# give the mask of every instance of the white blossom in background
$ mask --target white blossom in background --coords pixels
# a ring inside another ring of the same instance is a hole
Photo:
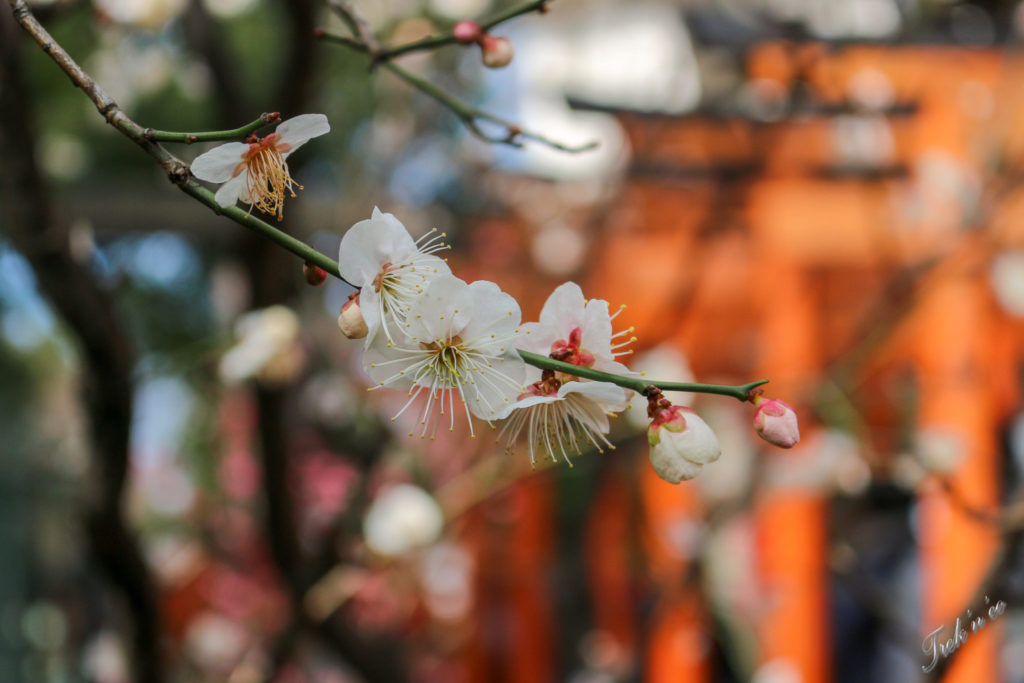
[[[430,430],[432,437],[442,416],[449,415],[449,430],[454,429],[455,412],[464,410],[473,435],[471,414],[488,421],[495,419],[516,399],[523,387],[525,366],[514,345],[521,314],[518,303],[491,281],[477,281],[469,284],[451,275],[441,275],[432,281],[407,311],[406,321],[393,341],[379,334],[363,356],[364,370],[379,386],[407,390],[409,399],[393,420],[416,402],[423,402],[419,417],[422,437]]]
[[[250,636],[239,624],[218,612],[206,611],[190,620],[184,635],[183,649],[189,659],[198,664],[204,669],[219,671],[226,671],[237,662],[250,644]]]
[[[357,308],[368,330],[365,344],[368,348],[382,329],[388,342],[392,340],[407,323],[407,317],[415,301],[430,282],[439,276],[451,274],[448,265],[434,253],[449,248],[443,241],[444,233],[428,232],[418,240],[414,240],[400,221],[392,214],[382,212],[375,207],[371,218],[358,222],[347,231],[341,240],[338,263],[341,276],[360,289],[358,297],[349,302]],[[355,321],[345,321],[348,326],[355,326]]]
[[[443,512],[434,498],[422,489],[410,484],[398,484],[389,487],[380,493],[371,504],[363,520],[364,539],[371,550],[380,555],[391,557],[402,555],[412,550],[429,545],[440,537],[444,524]]]
[[[475,568],[473,556],[462,547],[454,543],[441,542],[433,545],[424,552],[419,565],[419,576],[422,587],[425,605],[434,618],[445,622],[456,622],[466,619],[471,613],[474,597],[474,578]]]
[[[285,382],[291,379],[302,369],[305,359],[305,353],[299,341],[300,324],[295,312],[284,306],[277,305],[248,313],[239,318],[235,326],[236,344],[222,356],[219,368],[220,378],[227,383],[235,383],[254,378],[269,382]]]
[[[990,283],[1000,306],[1009,314],[1015,317],[1024,317],[1024,252],[1018,250],[1001,252],[992,261],[990,268]]]
[[[959,432],[939,426],[923,427],[917,434],[915,441],[915,455],[927,471],[947,475],[952,474],[965,457],[967,446],[967,439]]]
[[[271,134],[263,138],[251,136],[248,142],[231,142],[218,146],[199,156],[191,163],[191,171],[199,179],[214,183],[223,183],[214,196],[221,207],[233,206],[239,200],[269,215],[276,215],[279,221],[283,218],[283,205],[286,193],[295,198],[295,188],[303,189],[291,178],[286,159],[289,155],[312,138],[325,134],[331,130],[324,114],[304,114],[282,122]]]
[[[93,0],[95,6],[100,13],[119,23],[132,24],[150,30],[157,30],[182,13],[187,5],[187,0]]]
[[[603,447],[614,448],[605,436],[610,430],[608,414],[624,408],[623,389],[611,383],[570,381],[563,384],[550,373],[548,377],[530,386],[506,412],[508,419],[499,438],[507,433],[510,446],[526,430],[531,464],[536,463],[536,450],[543,449],[554,461],[558,453],[571,466],[566,447],[578,456],[589,443],[602,453]]]

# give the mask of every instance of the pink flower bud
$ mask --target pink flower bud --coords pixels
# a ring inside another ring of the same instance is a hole
[[[357,293],[351,297],[342,307],[338,320],[339,327],[345,336],[350,339],[358,339],[365,338],[369,332],[368,327],[362,315],[359,303],[359,294]]]
[[[754,401],[757,408],[753,417],[753,424],[756,431],[761,438],[774,445],[784,448],[791,448],[799,442],[800,438],[797,415],[791,406],[778,399],[766,399],[759,397]]]
[[[657,407],[648,432],[648,439],[650,446],[650,461],[659,477],[673,484],[696,477],[704,465],[717,460],[722,452],[714,431],[692,410],[684,406]]]
[[[303,265],[303,272],[307,283],[313,286],[320,286],[326,281],[327,275],[325,270],[306,261]]]
[[[483,34],[479,25],[473,21],[464,20],[457,23],[453,29],[453,36],[458,43],[465,45],[471,44],[477,42],[481,38]]]
[[[479,41],[481,46],[483,63],[486,67],[494,69],[505,67],[512,61],[514,54],[514,49],[511,41],[503,37],[497,37],[484,34]]]

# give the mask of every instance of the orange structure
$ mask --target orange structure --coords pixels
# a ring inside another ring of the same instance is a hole
[[[998,50],[934,46],[834,46],[778,42],[755,46],[748,51],[747,76],[776,114],[708,110],[682,116],[615,112],[626,129],[633,155],[630,176],[604,226],[588,292],[610,300],[631,299],[631,318],[648,346],[669,339],[686,353],[698,378],[740,382],[754,376],[771,377],[770,392],[798,405],[808,449],[816,414],[828,414],[833,406],[820,404],[823,386],[846,395],[860,416],[852,427],[874,472],[883,477],[898,449],[927,441],[933,431],[951,435],[957,462],[947,482],[972,509],[996,511],[1000,500],[997,431],[1020,402],[1014,377],[1021,358],[1020,326],[994,304],[988,276],[991,256],[1022,243],[1020,194],[989,171],[993,152],[1004,155],[1003,166],[1015,167],[1021,143],[1019,95],[1003,86],[1024,76],[1024,59]],[[782,662],[807,682],[833,680],[828,597],[828,488],[776,485],[769,476],[756,498],[758,568],[766,607],[759,617],[759,661],[764,665]],[[986,574],[999,534],[937,489],[925,486],[920,496],[921,636],[946,623],[949,630]],[[948,681],[1000,681],[997,627],[978,634],[957,658]],[[904,424],[869,391],[912,379],[917,405],[904,406],[911,422]],[[804,453],[763,452],[767,469]],[[676,655],[654,652],[647,668],[652,676]],[[642,507],[657,509],[661,495],[641,485]],[[658,625],[653,625],[652,648],[668,647]],[[681,484],[680,500],[695,498],[695,483]],[[878,373],[901,365],[907,372]],[[730,467],[727,453],[716,467]]]

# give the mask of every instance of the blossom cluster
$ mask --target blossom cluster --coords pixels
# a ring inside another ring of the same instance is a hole
[[[374,208],[372,216],[351,226],[341,240],[337,271],[358,289],[341,309],[337,324],[348,338],[364,339],[363,366],[377,388],[405,390],[409,398],[393,419],[410,410],[417,416],[419,436],[433,438],[441,424],[454,431],[457,416],[464,415],[474,436],[473,416],[489,423],[505,420],[502,433],[511,449],[524,433],[532,464],[539,453],[567,461],[587,448],[612,448],[609,417],[627,408],[632,393],[643,386],[618,358],[630,354],[632,328],[613,333],[613,321],[622,308],[612,313],[606,300],[586,299],[579,285],[569,281],[556,288],[545,302],[538,321],[522,324],[519,304],[492,281],[467,282],[456,277],[438,253],[448,248],[444,233],[430,232],[415,241],[397,217]],[[323,114],[305,114],[282,122],[272,134],[222,145],[197,157],[190,167],[196,178],[222,184],[214,198],[224,208],[241,201],[281,220],[286,196],[301,188],[291,177],[286,158],[305,142],[331,130]],[[672,484],[695,477],[703,466],[718,459],[721,450],[714,432],[693,410],[671,404],[653,384],[642,389],[648,401],[650,460],[659,476]],[[799,441],[796,412],[782,401],[753,396],[755,431],[769,443],[789,449]],[[242,365],[265,366],[270,358],[250,358],[264,336],[254,335],[255,343],[242,344],[223,360],[224,375],[241,378],[255,374]],[[460,43],[480,42],[485,54],[495,40],[467,21],[455,30]],[[315,286],[325,281],[326,271],[307,263],[304,268],[306,280]],[[520,351],[557,361],[544,363],[545,369],[526,363]],[[299,363],[295,354],[281,357]]]
[[[621,308],[612,313],[607,300],[586,299],[579,285],[569,281],[555,288],[544,305],[538,321],[522,323],[519,304],[493,282],[482,280],[468,283],[456,277],[438,253],[447,248],[444,233],[430,232],[415,241],[396,217],[375,209],[371,218],[356,223],[341,239],[338,264],[341,275],[358,288],[342,309],[337,323],[347,337],[364,339],[363,367],[376,386],[406,391],[408,399],[393,419],[412,410],[419,425],[409,434],[433,439],[440,425],[452,431],[463,414],[474,436],[473,416],[489,423],[504,420],[502,434],[511,448],[523,435],[533,463],[539,453],[565,461],[589,448],[612,448],[609,417],[625,409],[634,391],[611,381],[595,381],[574,373],[573,366],[599,372],[635,387],[635,374],[617,359],[631,353],[632,328],[613,333],[613,322]],[[646,393],[649,401],[651,461],[660,477],[674,483],[697,476],[701,468],[719,457],[720,447],[713,431],[691,409],[673,406],[652,386]],[[792,446],[797,439],[795,416],[774,417],[784,404],[775,401],[758,412],[757,432],[778,445]],[[520,350],[561,362],[545,369],[524,363]],[[772,417],[767,428],[764,421],[770,409]]]

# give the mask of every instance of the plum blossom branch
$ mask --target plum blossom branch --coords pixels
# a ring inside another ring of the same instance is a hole
[[[184,192],[206,205],[219,215],[223,215],[245,227],[256,232],[332,275],[344,281],[337,269],[337,263],[295,238],[275,228],[237,207],[221,207],[216,201],[214,193],[202,186],[189,172],[188,165],[159,144],[155,135],[158,131],[143,127],[131,119],[88,73],[84,71],[38,21],[23,0],[9,0],[14,18],[35,41],[71,79],[72,83],[83,91],[108,123],[139,146],[163,168],[170,180]],[[204,135],[218,135],[258,128],[265,124],[264,119],[277,114],[264,114],[260,119],[233,131],[222,131]],[[173,141],[188,142],[187,136],[195,134],[167,134],[184,136]]]
[[[385,60],[415,52],[430,50],[457,43],[454,33],[450,31],[442,35],[432,36],[391,47],[378,49],[373,56],[377,60]],[[546,13],[551,0],[531,0],[508,8],[504,11],[484,21],[479,23],[480,29],[486,31],[513,18],[532,12]]]
[[[593,141],[580,145],[569,145],[556,141],[541,134],[520,128],[518,124],[481,109],[465,103],[436,85],[411,73],[391,62],[384,62],[383,67],[451,110],[473,135],[487,142],[505,144],[521,148],[523,139],[528,139],[568,153],[580,153],[597,147],[598,143]],[[480,119],[495,124],[503,129],[502,134],[496,135],[489,134],[479,126]]]
[[[516,123],[466,103],[433,83],[411,73],[393,62],[391,58],[410,52],[431,49],[456,42],[453,36],[435,37],[392,48],[380,48],[366,20],[348,3],[337,0],[330,0],[329,6],[351,31],[352,37],[339,36],[319,29],[315,35],[322,40],[338,44],[367,55],[371,58],[371,68],[381,66],[452,111],[474,136],[486,142],[521,147],[522,141],[528,139],[568,153],[579,153],[596,148],[598,143],[593,141],[580,145],[570,145],[556,141],[539,133],[524,129]],[[512,8],[481,25],[482,29],[490,28],[516,16],[532,11],[544,11],[549,0],[534,0]],[[481,121],[496,125],[502,131],[497,134],[488,133],[480,125]]]
[[[679,382],[647,381],[643,379],[618,375],[560,361],[528,351],[519,350],[519,354],[526,363],[542,369],[549,369],[586,379],[612,383],[646,396],[651,386],[664,391],[680,391],[713,394],[729,396],[741,401],[749,400],[754,389],[767,383],[767,379],[758,380],[741,385],[721,385]]]
[[[243,138],[263,127],[280,121],[280,112],[263,113],[257,120],[235,129],[220,131],[209,131],[192,133],[174,132],[145,129],[145,137],[151,141],[166,142],[176,142],[188,144],[211,141],[232,140]]]
[[[9,0],[15,18],[40,46],[90,99],[105,120],[147,152],[167,173],[170,180],[184,192],[224,216],[257,233],[342,281],[348,282],[340,273],[337,262],[238,207],[220,207],[212,192],[204,187],[189,173],[187,165],[157,142],[156,131],[141,126],[126,115],[117,104],[70,56],[39,23],[23,0]],[[648,382],[639,379],[606,373],[562,362],[537,354],[521,351],[520,356],[529,364],[542,369],[552,369],[583,378],[610,382],[643,394],[649,385],[665,390],[675,390],[731,396],[742,401],[748,400],[751,391],[768,380],[762,380],[737,386],[692,383]],[[365,40],[370,40],[365,23],[355,12],[342,3],[334,2],[332,8],[341,8],[350,21],[346,22]],[[456,100],[431,84],[416,78],[388,61],[385,66],[402,77],[416,79],[416,87],[428,86],[427,94],[441,93],[452,102]],[[499,141],[516,145],[515,136],[528,137],[567,151],[579,151],[583,148],[567,148],[537,135],[528,134],[510,127],[510,137]],[[474,118],[482,114],[489,120],[505,125],[510,124],[467,106],[465,115]],[[264,117],[233,131],[212,132],[212,135],[232,133],[263,125]],[[200,134],[167,134],[174,136],[173,141],[188,142],[187,136]],[[341,39],[342,43],[354,47],[353,40]],[[373,45],[362,42],[362,50],[367,51]],[[438,98],[443,102],[450,105],[448,100]]]

